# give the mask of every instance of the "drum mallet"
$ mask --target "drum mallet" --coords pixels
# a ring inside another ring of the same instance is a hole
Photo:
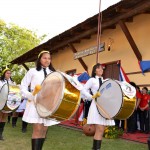
[[[36,85],[32,93],[33,97],[34,96],[41,90],[41,85]],[[28,100],[28,102],[31,102],[31,100]]]

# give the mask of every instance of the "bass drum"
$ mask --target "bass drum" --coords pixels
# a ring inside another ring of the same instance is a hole
[[[101,115],[105,118],[108,119],[115,119],[124,120],[130,117],[134,111],[136,104],[136,97],[135,99],[136,92],[135,88],[128,83],[126,82],[122,82],[109,79],[110,80],[105,81],[100,88],[100,90],[101,96],[97,98],[97,107],[100,114]]]
[[[8,113],[16,110],[19,106],[21,102],[21,96],[22,98],[19,86],[15,85],[8,85],[7,83],[3,85],[0,92],[0,110],[6,113]]]
[[[80,104],[80,91],[71,84],[67,77],[63,73],[59,72],[53,72],[49,74],[43,82],[41,86],[41,89],[37,95],[36,100],[36,108],[39,115],[44,118],[52,118],[56,120],[61,121],[65,120],[70,119],[74,116]]]

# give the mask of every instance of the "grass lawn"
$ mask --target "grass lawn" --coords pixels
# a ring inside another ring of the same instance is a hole
[[[43,147],[43,150],[91,150],[92,144],[92,138],[90,137],[86,137],[86,136],[82,134],[82,132],[64,128],[59,126],[51,126],[53,127],[49,127],[49,130],[48,135]],[[31,150],[31,137],[32,129],[31,125],[28,126],[28,130],[27,133],[22,133],[21,130],[21,119],[17,122],[17,126],[16,128],[12,128],[10,124],[6,124],[4,135],[5,141],[0,141],[0,150]],[[120,139],[103,139],[102,146],[101,150],[146,150],[148,145],[134,142],[132,142]]]

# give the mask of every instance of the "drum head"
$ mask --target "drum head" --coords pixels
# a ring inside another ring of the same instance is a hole
[[[60,74],[62,73],[57,72],[53,72],[49,74],[44,81],[43,81],[41,90],[40,91],[37,95],[36,100],[36,107],[37,111],[41,117],[46,117],[50,116],[55,113],[55,112],[58,108],[61,103],[63,96],[64,96],[62,91],[64,91],[64,77]]]
[[[131,85],[125,81],[122,82],[118,81],[117,82],[119,83],[124,94],[125,95],[128,97],[132,99],[133,98],[136,96],[136,89]]]
[[[4,107],[6,103],[8,96],[9,89],[8,84],[4,84],[1,89],[0,92],[0,109],[1,111]]]
[[[13,111],[14,110],[18,108],[21,103],[21,99],[22,97],[19,86],[15,85],[9,85],[9,91],[7,103],[7,107],[11,110]]]
[[[123,100],[123,96],[121,88],[119,84],[113,80],[110,79],[110,80],[105,81],[100,88],[100,90],[101,96],[97,98],[97,102],[99,107],[98,108],[99,111],[101,115],[105,118],[109,119],[114,117],[119,111],[122,105]]]

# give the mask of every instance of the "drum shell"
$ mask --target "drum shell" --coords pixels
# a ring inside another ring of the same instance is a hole
[[[135,97],[131,98],[129,98],[125,96],[124,95],[123,100],[122,107],[121,108],[117,115],[113,118],[115,119],[124,120],[130,117],[134,111],[135,110],[136,102],[136,98]]]
[[[65,86],[64,95],[60,105],[59,104],[59,108],[56,111],[52,116],[48,116],[51,118],[53,118],[60,121],[71,119],[75,114],[80,104],[80,91],[78,91],[75,87],[74,88],[72,84],[71,86],[71,84],[65,77]]]

